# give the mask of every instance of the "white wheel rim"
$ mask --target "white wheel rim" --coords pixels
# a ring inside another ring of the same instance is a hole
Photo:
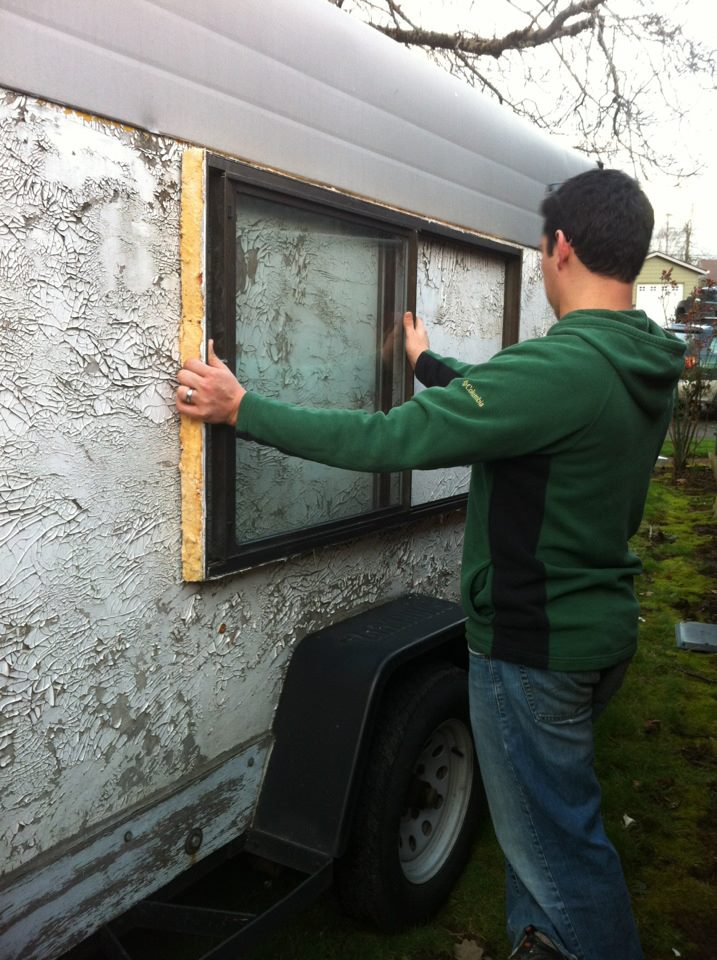
[[[428,739],[414,765],[412,781],[406,796],[406,805],[399,824],[399,858],[403,872],[408,881],[415,884],[425,883],[438,873],[452,852],[464,822],[470,798],[475,768],[471,735],[465,724],[457,719],[451,719],[439,726]]]

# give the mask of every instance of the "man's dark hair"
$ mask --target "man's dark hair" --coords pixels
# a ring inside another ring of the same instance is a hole
[[[592,272],[631,283],[638,274],[648,252],[654,223],[654,214],[651,204],[636,181],[621,171],[596,169],[578,175],[566,181],[544,198],[540,211],[544,218],[543,232],[546,237],[548,254],[552,253],[557,230],[562,230],[582,263]]]

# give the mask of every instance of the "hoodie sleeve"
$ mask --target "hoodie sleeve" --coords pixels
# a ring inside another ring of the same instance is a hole
[[[476,365],[467,364],[452,358],[443,357],[427,349],[419,356],[415,368],[415,376],[425,387],[446,386],[455,378],[459,376],[464,377],[468,376],[476,369]]]
[[[489,362],[470,368],[470,376],[456,376],[444,387],[428,388],[389,413],[305,408],[247,393],[242,401],[236,426],[240,435],[278,448],[289,454],[347,469],[377,472],[444,467],[512,457],[545,450],[588,425],[604,402],[610,381],[600,369],[590,378],[571,364],[569,342],[558,350],[543,341],[533,341],[504,350]],[[556,369],[555,352],[561,354],[559,374]]]

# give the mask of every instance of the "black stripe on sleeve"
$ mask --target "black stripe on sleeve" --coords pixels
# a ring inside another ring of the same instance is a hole
[[[417,378],[425,387],[442,386],[447,386],[451,381],[459,376],[458,374],[442,361],[433,356],[425,350],[418,358],[415,368],[415,374]]]

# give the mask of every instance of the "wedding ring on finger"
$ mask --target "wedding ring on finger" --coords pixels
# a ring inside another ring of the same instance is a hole
[[[186,394],[185,399],[185,403],[187,404],[191,404],[192,402],[192,397],[194,392],[194,388],[188,388]]]

